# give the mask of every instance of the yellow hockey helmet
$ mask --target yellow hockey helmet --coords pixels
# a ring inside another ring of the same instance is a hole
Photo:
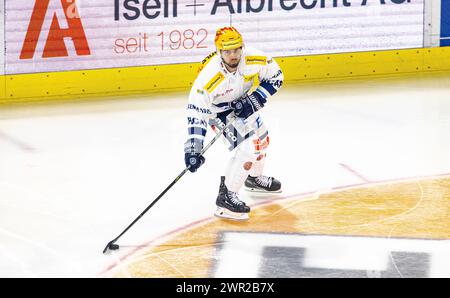
[[[221,28],[216,31],[215,42],[215,43],[217,50],[231,50],[239,48],[243,46],[243,40],[242,36],[234,27],[230,26],[231,27],[225,27]]]

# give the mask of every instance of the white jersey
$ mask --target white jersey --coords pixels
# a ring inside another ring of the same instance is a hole
[[[282,85],[283,81],[283,74],[279,66],[273,58],[254,48],[246,47],[243,50],[240,62],[236,72],[231,73],[225,68],[219,55],[215,52],[204,59],[198,75],[194,83],[189,96],[189,102],[187,107],[188,133],[188,140],[185,145],[185,152],[192,152],[199,153],[203,147],[203,143],[206,133],[207,125],[213,119],[225,114],[231,110],[229,103],[248,93],[252,87],[255,79],[259,79],[259,85],[255,91],[266,100],[277,92]]]

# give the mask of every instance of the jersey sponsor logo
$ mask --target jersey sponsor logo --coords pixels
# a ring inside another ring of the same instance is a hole
[[[65,39],[70,38],[74,44],[76,55],[83,56],[91,54],[89,46],[77,7],[75,0],[52,0],[61,2],[62,8],[68,28],[61,28],[60,21],[55,10],[49,10],[49,6],[50,0],[36,0],[35,4],[26,35],[20,55],[20,59],[31,59],[34,57],[39,40],[42,35],[47,36],[41,58],[65,57],[69,56]],[[42,32],[43,26],[48,12],[53,13],[50,28],[48,32]]]
[[[200,108],[195,105],[191,104],[188,104],[187,109],[195,110],[200,113],[207,114],[212,114],[212,112],[208,109],[204,108]]]
[[[249,65],[266,65],[267,63],[267,57],[263,56],[247,56],[246,59],[246,64]]]
[[[280,71],[279,69],[278,72],[273,75],[270,79],[273,79],[279,77],[282,73],[281,69]]]
[[[261,82],[267,83],[273,86],[273,87],[277,87],[278,89],[282,87],[283,81],[279,80],[264,80]]]
[[[206,126],[206,122],[203,120],[201,120],[197,118],[191,117],[187,117],[188,121],[188,125],[201,125]]]
[[[200,73],[204,68],[217,53],[215,52],[214,52],[210,54],[202,60],[201,64],[198,70],[198,73]]]
[[[220,72],[219,72],[206,84],[205,88],[208,93],[211,93],[225,78],[225,76]]]
[[[225,92],[217,94],[214,97],[214,99],[218,99],[217,98],[225,96],[234,91],[234,90],[232,87],[231,89],[227,89]]]
[[[220,129],[225,129],[223,133],[227,138],[229,140],[233,142],[237,142],[238,140],[238,138],[230,128],[231,127],[226,127],[226,125],[221,119],[217,118],[213,120],[215,121],[215,125],[216,126]]]

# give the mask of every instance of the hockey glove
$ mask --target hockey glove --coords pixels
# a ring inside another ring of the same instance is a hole
[[[186,167],[189,167],[189,171],[192,172],[196,172],[199,167],[205,162],[205,159],[201,154],[197,153],[185,153],[185,161]]]
[[[246,119],[254,113],[262,108],[266,102],[266,101],[258,92],[254,92],[249,95],[245,95],[238,99],[230,103],[230,107],[234,110],[236,116],[242,118]]]

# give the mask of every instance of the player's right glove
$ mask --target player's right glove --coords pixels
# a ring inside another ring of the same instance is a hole
[[[199,167],[205,162],[205,158],[199,153],[185,153],[185,161],[186,167],[189,167],[189,171],[192,172],[196,172]]]

